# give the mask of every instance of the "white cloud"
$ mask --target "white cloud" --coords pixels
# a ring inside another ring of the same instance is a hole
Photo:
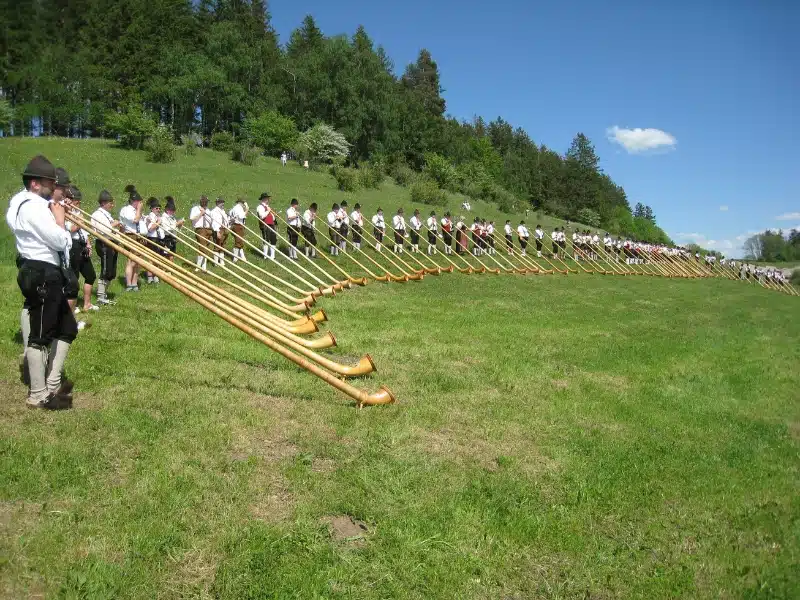
[[[670,149],[674,148],[677,143],[676,138],[667,132],[658,129],[650,128],[643,129],[639,128],[630,129],[628,128],[621,128],[616,125],[607,129],[607,134],[608,138],[611,142],[620,144],[630,153],[638,153],[663,148]]]
[[[729,210],[729,206],[727,205],[721,205],[718,209],[722,212],[726,212]]]
[[[775,220],[786,221],[794,220],[796,219],[800,219],[800,212],[792,212],[790,213],[786,213],[782,215],[775,217]]]
[[[712,250],[730,250],[736,247],[733,241],[728,239],[722,240],[709,239],[708,237],[703,234],[695,232],[690,233],[679,233],[672,236],[674,240],[682,244],[690,243],[694,243],[704,248]]]

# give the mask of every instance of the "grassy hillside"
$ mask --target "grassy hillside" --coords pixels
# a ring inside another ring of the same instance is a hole
[[[342,396],[163,285],[120,297],[117,306],[103,310],[75,343],[67,368],[77,384],[73,411],[50,415],[25,409],[16,367],[19,299],[9,231],[0,227],[0,581],[1,597],[130,598],[796,598],[800,593],[800,472],[798,299],[734,281],[585,276],[511,277],[445,275],[403,285],[371,284],[324,301],[343,358],[371,353],[380,371],[361,385],[388,384],[399,397],[397,405],[357,410]],[[331,178],[265,163],[252,170],[207,151],[169,166],[146,164],[138,154],[109,149],[102,142],[0,141],[0,188],[7,199],[28,156],[40,150],[68,168],[88,196],[135,181],[144,194],[174,194],[183,208],[199,193],[256,196],[265,187],[277,198],[340,200]],[[353,196],[367,206],[408,203],[405,189],[390,187]]]

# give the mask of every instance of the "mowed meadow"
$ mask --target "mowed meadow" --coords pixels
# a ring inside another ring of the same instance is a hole
[[[20,296],[16,286],[12,236],[5,225],[0,229],[0,596],[83,598],[797,598],[800,594],[800,305],[797,298],[736,281],[581,275],[538,276],[442,275],[404,284],[371,284],[321,300],[340,345],[329,354],[347,362],[369,352],[379,371],[355,384],[372,390],[385,383],[398,396],[396,405],[358,409],[345,397],[163,284],[126,296],[114,282],[118,304],[90,317],[92,328],[80,334],[69,357],[68,373],[76,382],[74,410],[60,414],[27,410],[17,368]],[[348,195],[335,191],[332,177],[267,160],[250,169],[208,150],[166,166],[146,163],[141,153],[116,150],[103,141],[0,140],[0,187],[4,214],[25,162],[39,151],[66,168],[84,192],[84,207],[92,210],[99,190],[109,188],[121,203],[123,186],[134,182],[144,196],[175,195],[182,216],[200,193],[255,199],[266,188],[281,206],[292,197],[324,207],[345,198],[373,207],[412,209],[406,189],[392,185]],[[503,221],[507,216],[473,202],[473,213]]]

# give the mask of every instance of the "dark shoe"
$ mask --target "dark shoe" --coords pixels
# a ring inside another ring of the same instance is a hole
[[[62,377],[62,381],[61,385],[58,389],[53,395],[71,395],[74,387],[74,382],[70,380],[65,377]]]
[[[38,406],[41,408],[47,410],[67,410],[72,408],[72,394],[49,394],[46,400]]]

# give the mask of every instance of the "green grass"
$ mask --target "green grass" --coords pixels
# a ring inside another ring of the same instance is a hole
[[[380,370],[361,386],[389,385],[400,399],[396,405],[359,410],[325,384],[283,360],[166,286],[119,297],[119,305],[102,311],[74,346],[67,367],[76,382],[76,409],[52,415],[25,409],[16,370],[19,301],[9,232],[3,226],[0,242],[0,379],[2,383],[0,457],[0,593],[3,597],[126,598],[796,598],[800,593],[800,405],[800,328],[797,299],[738,282],[589,276],[511,277],[445,275],[403,285],[371,284],[324,301],[344,358],[370,352]],[[0,189],[6,199],[18,185],[17,174],[28,157],[40,150],[70,170],[87,196],[134,181],[144,194],[176,194],[182,209],[199,193],[234,195],[270,189],[276,198],[341,199],[328,176],[279,169],[267,161],[251,170],[207,151],[167,166],[146,164],[140,154],[112,150],[98,142],[0,140]],[[369,528],[363,539],[332,540],[325,518],[348,514]],[[407,201],[406,190],[389,186],[354,198],[390,206]]]

